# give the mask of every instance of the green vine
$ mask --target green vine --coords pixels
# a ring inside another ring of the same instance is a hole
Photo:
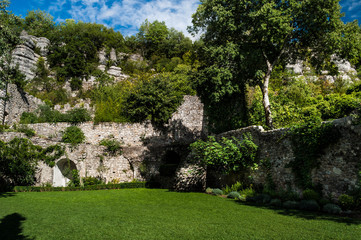
[[[325,148],[337,142],[341,135],[338,129],[332,125],[332,123],[323,124],[319,122],[310,122],[305,124],[292,128],[289,133],[291,137],[295,159],[291,162],[285,167],[291,167],[293,172],[295,176],[296,184],[300,187],[304,189],[311,189],[315,187],[312,182],[311,174],[312,170],[320,166],[319,158]]]

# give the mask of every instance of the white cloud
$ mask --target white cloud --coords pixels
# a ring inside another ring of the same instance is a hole
[[[80,20],[86,22],[95,22],[105,24],[107,24],[115,29],[127,29],[121,31],[125,35],[130,35],[136,33],[140,25],[147,19],[152,22],[156,20],[165,22],[168,27],[173,27],[179,31],[181,31],[188,36],[190,36],[187,31],[186,28],[191,25],[191,17],[198,7],[199,1],[197,0],[153,0],[149,1],[143,0],[117,0],[113,1],[105,0],[68,0],[70,7],[67,11],[71,17],[76,20]],[[61,9],[65,5],[66,0],[58,0],[49,11]]]

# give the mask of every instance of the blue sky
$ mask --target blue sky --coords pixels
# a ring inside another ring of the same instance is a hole
[[[136,33],[141,23],[146,19],[150,21],[158,20],[166,22],[167,26],[173,27],[189,36],[186,30],[187,26],[191,26],[191,15],[196,11],[199,1],[197,0],[11,0],[10,10],[17,15],[26,16],[27,11],[39,9],[47,11],[53,16],[55,21],[59,22],[70,18],[87,22],[95,22],[100,23],[119,31],[124,35],[131,35]],[[361,0],[341,0],[342,11],[346,16],[342,19],[346,22],[356,19],[361,23]]]

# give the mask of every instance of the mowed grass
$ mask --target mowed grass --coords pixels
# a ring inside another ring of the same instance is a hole
[[[0,194],[0,239],[115,239],[228,239],[328,239],[361,239],[361,223],[357,220],[297,211],[290,212],[245,205],[231,200],[200,193],[179,193],[156,189],[124,189],[120,190],[85,191],[81,192],[53,192]]]

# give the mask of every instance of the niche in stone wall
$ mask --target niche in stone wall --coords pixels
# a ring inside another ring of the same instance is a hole
[[[56,164],[53,169],[53,186],[56,187],[66,187],[69,182],[69,181],[73,179],[73,173],[72,175],[73,170],[77,170],[76,164],[71,160],[67,158],[65,158],[60,160],[56,163]]]
[[[162,164],[160,165],[159,172],[161,177],[173,177],[181,161],[181,157],[180,156],[176,151],[172,150],[168,150],[165,154],[162,160]]]

